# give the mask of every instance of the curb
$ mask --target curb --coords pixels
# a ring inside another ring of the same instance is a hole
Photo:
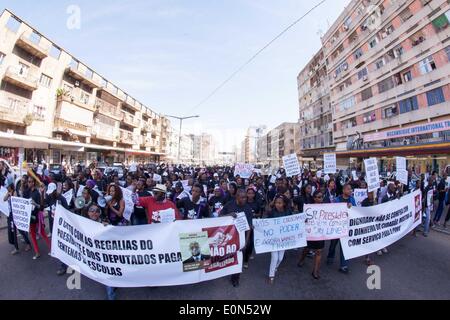
[[[442,228],[431,227],[433,228],[431,229],[437,232],[445,234],[450,235],[450,231]]]

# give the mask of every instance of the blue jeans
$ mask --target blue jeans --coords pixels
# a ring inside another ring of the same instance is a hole
[[[424,224],[425,222],[424,229],[424,234],[426,234],[428,235],[430,229],[431,215],[430,208],[426,208],[425,211],[425,215]]]
[[[440,201],[439,202],[438,207],[433,221],[436,223],[440,221],[444,210],[445,205],[444,204],[444,200]]]
[[[106,291],[108,300],[116,300],[116,288],[106,286]]]
[[[327,258],[327,262],[331,264],[334,260],[337,245],[339,244],[340,250],[340,268],[347,268],[348,266],[348,261],[346,260],[345,259],[342,248],[340,244],[340,240],[338,239],[334,240],[331,240],[331,241]]]

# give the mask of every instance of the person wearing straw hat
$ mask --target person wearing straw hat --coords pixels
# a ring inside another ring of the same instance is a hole
[[[183,220],[175,204],[171,201],[166,198],[167,192],[167,187],[162,184],[157,184],[152,190],[153,196],[143,197],[139,197],[139,206],[146,208],[148,222],[149,224],[156,223],[160,222],[159,218],[160,216],[159,214],[161,211],[172,210],[174,211],[175,220]]]

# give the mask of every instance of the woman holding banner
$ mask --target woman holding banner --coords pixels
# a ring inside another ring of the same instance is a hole
[[[322,251],[325,246],[325,241],[308,241],[307,246],[303,251],[298,264],[299,267],[303,267],[305,260],[308,254],[311,249],[314,253],[313,267],[312,276],[314,279],[319,280],[320,278],[319,272],[321,263]],[[314,204],[322,204],[324,199],[323,194],[319,189],[313,196],[314,200]]]
[[[123,216],[125,209],[125,203],[122,191],[120,187],[116,185],[112,184],[108,188],[107,193],[111,199],[107,202],[106,215],[112,226],[116,226],[121,225],[126,225],[126,222]]]
[[[280,195],[280,194],[275,197],[274,202],[274,209],[269,213],[268,218],[278,218],[288,216],[292,214],[288,209],[288,203],[289,201],[285,195]],[[281,250],[282,251],[271,252],[271,260],[269,274],[269,283],[274,285],[275,275],[284,257],[285,251]]]

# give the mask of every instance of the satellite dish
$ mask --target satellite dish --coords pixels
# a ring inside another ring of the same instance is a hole
[[[78,209],[82,209],[86,205],[86,201],[85,201],[84,197],[81,196],[76,198],[74,203],[76,208]]]

